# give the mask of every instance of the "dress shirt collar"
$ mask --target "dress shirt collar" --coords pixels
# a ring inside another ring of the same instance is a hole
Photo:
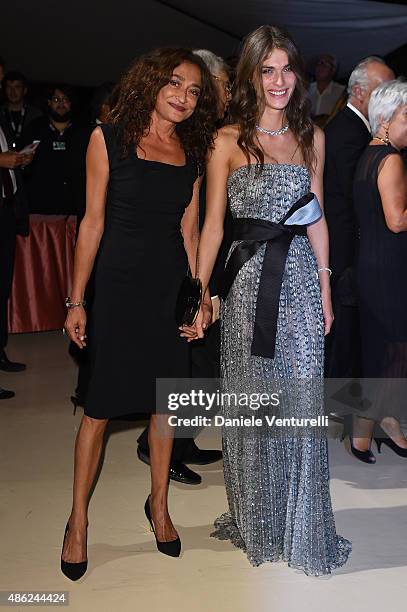
[[[316,81],[313,81],[310,85],[310,86],[309,90],[313,93],[315,92],[318,96],[322,96],[327,95],[331,93],[334,85],[334,81],[332,79],[327,86],[323,91],[321,94],[319,90],[318,86]]]
[[[371,132],[371,130],[369,122],[364,115],[349,102],[347,103],[347,107],[351,110],[362,120],[369,132],[370,134]]]

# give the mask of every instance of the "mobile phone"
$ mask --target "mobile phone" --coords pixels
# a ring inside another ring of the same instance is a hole
[[[20,152],[21,153],[26,154],[30,154],[35,153],[36,150],[41,141],[38,140],[34,140],[32,143],[23,148]]]

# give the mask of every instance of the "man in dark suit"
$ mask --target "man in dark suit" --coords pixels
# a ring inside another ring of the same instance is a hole
[[[81,142],[77,137],[79,126],[74,117],[75,99],[75,93],[71,85],[59,84],[49,88],[47,115],[33,120],[23,134],[22,145],[26,146],[35,141],[39,141],[33,164],[25,175],[30,213],[72,215],[76,214],[77,195],[75,191],[77,185],[72,174],[75,165],[71,163],[76,156],[80,156],[83,149]]]
[[[335,116],[325,129],[326,151],[324,178],[324,203],[329,232],[330,266],[332,270],[332,300],[335,319],[332,329],[326,340],[325,375],[331,378],[354,377],[360,376],[360,348],[358,314],[354,288],[353,267],[356,251],[358,233],[354,215],[353,188],[353,178],[359,158],[371,139],[370,128],[368,121],[368,106],[371,93],[380,83],[394,78],[394,74],[381,58],[373,56],[361,61],[352,72],[348,84],[348,102],[345,108]]]
[[[12,284],[16,238],[17,232],[28,236],[28,206],[24,197],[20,167],[26,165],[32,161],[32,155],[10,151],[5,132],[0,126],[0,369],[9,372],[17,372],[25,369],[25,364],[10,361],[7,356],[5,350],[8,338],[7,306]],[[0,399],[5,399],[12,396],[8,391],[0,388]]]
[[[42,116],[42,112],[34,106],[27,103],[26,99],[28,88],[27,80],[22,73],[15,71],[8,71],[4,77],[2,84],[5,97],[5,102],[0,109],[0,121],[12,139],[11,148],[19,150],[22,146],[24,141],[24,132],[32,121]]]

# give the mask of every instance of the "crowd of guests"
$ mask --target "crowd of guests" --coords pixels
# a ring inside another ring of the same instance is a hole
[[[5,352],[7,341],[7,299],[10,291],[16,234],[29,231],[22,210],[47,214],[76,214],[81,219],[73,285],[65,327],[72,341],[86,354],[87,312],[94,282],[99,288],[99,301],[92,304],[93,359],[91,376],[86,356],[81,366],[76,403],[86,406],[76,442],[74,500],[66,529],[60,566],[65,575],[75,581],[86,572],[87,508],[108,419],[129,413],[136,372],[144,386],[148,406],[155,377],[186,373],[190,366],[185,347],[173,333],[172,315],[151,299],[149,313],[138,311],[146,327],[134,326],[136,298],[135,278],[139,279],[145,295],[155,295],[157,270],[165,269],[161,299],[173,298],[187,262],[194,275],[199,237],[194,213],[202,227],[202,264],[205,288],[213,279],[212,267],[223,238],[223,256],[230,244],[230,237],[219,225],[227,206],[225,196],[231,173],[245,169],[244,160],[283,159],[266,164],[272,178],[273,166],[283,166],[294,173],[315,168],[311,185],[324,204],[329,236],[330,261],[326,261],[328,236],[323,215],[314,218],[307,233],[317,261],[318,288],[323,300],[311,316],[323,314],[326,333],[325,376],[333,378],[405,378],[407,373],[407,291],[403,279],[407,247],[407,202],[406,171],[402,153],[407,146],[407,82],[397,78],[381,57],[369,56],[356,64],[346,87],[334,82],[338,64],[333,56],[324,53],[315,63],[315,80],[306,92],[298,66],[288,63],[288,52],[300,58],[292,40],[276,28],[264,26],[249,36],[238,66],[235,113],[239,103],[239,125],[229,125],[228,109],[233,93],[233,73],[225,62],[209,51],[159,50],[137,61],[117,89],[108,84],[95,92],[92,121],[86,126],[75,125],[73,89],[61,83],[50,88],[44,115],[26,103],[27,82],[19,72],[6,72],[3,77],[0,140],[1,194],[0,217],[1,223],[0,370],[21,371],[26,365],[10,361]],[[145,504],[145,513],[155,533],[158,549],[170,556],[180,556],[181,543],[167,511],[168,477],[189,484],[199,484],[201,477],[185,466],[189,463],[206,464],[220,459],[220,452],[199,450],[192,438],[175,444],[158,436],[159,420],[150,403],[150,426],[138,439],[138,458],[152,466],[152,491]],[[376,462],[370,443],[375,437],[379,451],[383,442],[401,457],[407,457],[407,442],[393,405],[382,403],[363,417],[343,412],[342,417],[353,455],[367,464]],[[196,326],[184,326],[182,337],[203,342],[191,348],[193,377],[215,377],[219,370],[219,333],[213,313],[220,309],[216,284],[208,300],[206,292]],[[331,531],[324,568],[297,566],[313,573],[327,573],[345,562],[351,545],[337,537],[330,517]],[[262,38],[268,51],[262,61],[261,81],[255,81],[256,70],[250,45]],[[260,82],[273,97],[272,104],[253,120],[247,107],[261,108]],[[200,181],[207,152],[214,150],[208,169],[208,190],[213,203],[210,213],[206,210],[205,179]],[[181,251],[171,223],[181,221],[185,252]],[[89,196],[85,209],[85,157],[88,150]],[[228,301],[232,312],[243,310],[237,292]],[[110,312],[120,312],[119,333],[110,327]],[[163,185],[173,185],[186,199],[178,202]],[[313,343],[317,346],[322,328],[312,324]],[[326,482],[326,473],[314,474],[313,487]],[[316,283],[300,265],[305,287]],[[236,495],[236,509],[242,500],[232,486],[228,492],[229,502]],[[236,465],[225,462],[225,477],[230,479]],[[252,182],[248,171],[240,184],[249,189]],[[145,90],[143,70],[151,80],[152,91]],[[301,126],[296,123],[294,100],[298,100]],[[329,494],[321,502],[330,518]],[[158,75],[168,69],[171,76],[161,83]],[[141,225],[149,240],[132,230]],[[316,441],[311,453],[326,452]],[[92,278],[93,263],[98,257],[97,278]],[[107,239],[104,233],[104,206],[107,213]],[[111,376],[121,384],[104,385]],[[252,350],[251,356],[275,357]],[[7,398],[13,393],[0,389],[0,397]],[[157,230],[161,231],[159,245],[153,241]],[[235,341],[232,318],[228,332]],[[201,331],[213,321],[206,338]],[[311,124],[311,116],[326,132]],[[304,238],[296,223],[293,232]],[[233,459],[232,442],[226,450]],[[276,124],[260,125],[266,118]],[[207,227],[217,228],[214,238]],[[294,163],[285,163],[289,152]],[[223,360],[224,369],[234,365]],[[284,461],[277,451],[275,461]]]
[[[363,59],[353,70],[346,85],[334,81],[339,67],[336,58],[325,52],[314,61],[309,89],[310,110],[313,121],[325,129],[326,154],[324,177],[325,210],[329,231],[332,298],[335,320],[332,330],[326,340],[326,376],[333,378],[367,376],[361,364],[370,362],[375,352],[368,343],[375,329],[378,334],[377,319],[367,328],[368,314],[363,308],[363,296],[358,294],[356,281],[358,253],[363,253],[366,220],[361,203],[368,198],[365,184],[362,189],[360,165],[366,157],[365,151],[370,151],[369,142],[375,143],[374,150],[383,146],[385,161],[393,146],[404,155],[405,144],[402,127],[395,143],[384,131],[382,141],[376,139],[383,129],[377,118],[385,106],[389,121],[394,121],[404,98],[405,82],[398,80],[390,91],[377,87],[396,78],[382,58],[374,56]],[[76,94],[74,88],[62,83],[49,86],[46,102],[41,110],[30,103],[29,85],[25,76],[16,70],[5,70],[4,62],[0,57],[0,98],[1,192],[0,289],[0,369],[7,371],[22,371],[26,365],[9,360],[5,351],[7,343],[7,302],[11,288],[16,234],[28,235],[28,213],[78,215],[78,225],[85,212],[85,157],[90,136],[94,127],[105,122],[115,96],[114,83],[106,83],[94,91],[89,110],[89,121],[76,121]],[[232,92],[233,70],[208,50],[198,52],[208,65],[219,93],[222,122],[227,122],[227,104]],[[396,270],[403,252],[404,227],[401,223],[396,230],[386,225],[384,230],[386,251],[381,254],[391,270]],[[370,436],[352,437],[351,451],[362,460],[375,461],[369,445],[373,432],[369,423]],[[389,173],[386,183],[387,194],[391,192],[392,171],[402,177],[405,167],[391,168],[398,162],[387,162],[382,173],[382,160],[371,176],[377,190],[378,170],[382,178]],[[140,439],[140,457],[145,461],[148,453],[147,432]],[[395,200],[405,204],[402,179],[397,181],[398,193],[394,195]],[[364,279],[360,276],[358,286],[364,288],[377,275],[373,271]],[[0,399],[13,397],[12,391],[0,389]],[[376,289],[388,298],[390,289],[376,285]],[[352,433],[351,419],[345,417],[346,432]],[[398,102],[397,106],[385,103],[386,95]],[[396,426],[398,440],[405,447],[400,431]],[[376,102],[368,106],[374,89]],[[397,351],[397,359],[403,361],[404,352]],[[386,320],[392,319],[383,305]],[[83,395],[79,379],[78,396]],[[388,280],[390,275],[380,271]],[[398,246],[393,250],[392,241]]]
[[[329,229],[332,297],[335,322],[326,342],[326,360],[325,375],[329,378],[374,379],[405,378],[407,373],[406,348],[407,333],[406,294],[402,280],[407,244],[404,217],[407,202],[406,175],[402,154],[407,145],[407,132],[405,120],[407,109],[407,82],[394,79],[395,75],[381,58],[373,56],[365,59],[356,66],[349,78],[347,105],[326,126],[326,158],[324,179],[325,209]],[[379,450],[383,442],[391,447],[397,454],[407,457],[407,442],[400,426],[400,420],[404,420],[401,397],[397,398],[394,384],[380,392],[367,384],[362,392],[373,406],[361,417],[361,410],[345,416],[345,435],[349,436],[350,450],[357,459],[367,463],[375,463],[376,459],[371,449],[371,441],[374,436]]]
[[[36,152],[31,163],[25,166],[23,174],[29,213],[82,215],[84,207],[85,156],[91,130],[106,117],[109,98],[113,90],[113,84],[107,82],[96,89],[86,109],[79,108],[76,89],[64,83],[54,83],[48,87],[36,106],[31,103],[29,84],[24,74],[15,70],[5,70],[4,61],[0,58],[1,67],[0,110],[0,124],[7,138],[9,149],[17,152],[37,143]],[[315,123],[325,126],[345,104],[347,97],[346,86],[334,80],[338,67],[336,58],[329,54],[323,54],[314,61],[309,73],[309,97],[311,101],[311,114]],[[234,75],[229,67],[232,82]]]

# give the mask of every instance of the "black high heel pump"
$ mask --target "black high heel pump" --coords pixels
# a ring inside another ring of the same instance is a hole
[[[172,557],[179,557],[181,550],[181,542],[179,537],[172,541],[159,541],[156,535],[152,520],[150,506],[149,502],[150,496],[148,496],[144,506],[145,514],[150,524],[151,531],[153,532],[156,540],[157,549],[162,553]]]
[[[381,453],[381,445],[384,444],[390,448],[394,452],[401,457],[407,458],[407,449],[399,446],[395,443],[393,439],[386,435],[386,437],[374,437],[377,447],[379,453]]]
[[[353,444],[352,431],[352,416],[347,414],[344,418],[344,427],[342,436],[340,441],[344,441],[347,436],[349,437],[350,445],[350,450],[353,455],[359,460],[363,462],[368,464],[372,464],[376,463],[376,457],[370,449],[363,451],[355,448]]]
[[[68,578],[73,581],[77,581],[86,573],[88,564],[88,560],[81,562],[75,563],[67,562],[62,559],[62,552],[61,554],[61,570],[64,575]],[[64,536],[62,550],[64,546],[66,537],[69,530],[69,523],[67,523]]]

